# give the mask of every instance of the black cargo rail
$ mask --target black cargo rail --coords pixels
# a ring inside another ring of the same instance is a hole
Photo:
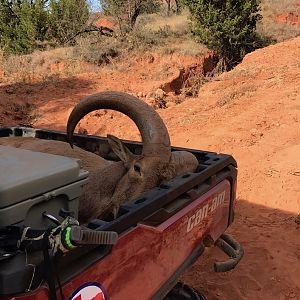
[[[67,142],[67,138],[66,133],[59,131],[46,130],[42,129],[37,129],[26,127],[5,127],[0,129],[0,137],[17,136],[26,136],[35,137],[41,139],[54,140]],[[97,136],[90,135],[86,135],[74,134],[74,144],[88,151],[96,153],[96,152],[107,159],[111,159],[113,160],[117,159],[116,155],[111,151],[106,138]],[[206,167],[224,162],[226,166],[229,163],[236,167],[237,167],[237,163],[230,155],[212,152],[193,149],[189,149],[180,147],[172,147],[172,151],[186,150],[192,152],[198,159],[202,168],[206,168]],[[131,151],[135,154],[141,154],[142,150],[142,143],[125,140],[122,140]]]

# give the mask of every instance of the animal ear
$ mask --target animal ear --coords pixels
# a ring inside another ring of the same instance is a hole
[[[129,149],[124,145],[120,139],[112,135],[107,135],[108,141],[109,144],[115,154],[125,163],[129,162],[133,157],[133,155]]]

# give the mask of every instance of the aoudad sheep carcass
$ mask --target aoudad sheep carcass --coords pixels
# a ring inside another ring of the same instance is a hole
[[[14,137],[0,138],[0,144],[30,150],[81,159],[83,168],[89,171],[89,181],[84,188],[84,192],[79,201],[79,219],[81,223],[97,218],[101,218],[110,214],[116,217],[121,204],[137,197],[144,192],[153,188],[175,177],[194,171],[198,165],[198,161],[194,155],[186,151],[171,151],[170,140],[167,128],[157,112],[151,107],[134,96],[119,92],[101,92],[87,97],[78,103],[71,112],[67,124],[67,135],[69,144],[64,142],[26,137]],[[133,154],[116,136],[107,135],[108,142],[114,153],[119,157],[120,161],[112,161],[104,159],[98,155],[84,150],[73,145],[73,133],[80,120],[89,113],[101,109],[110,109],[123,113],[133,120],[140,132],[143,144],[142,155]]]

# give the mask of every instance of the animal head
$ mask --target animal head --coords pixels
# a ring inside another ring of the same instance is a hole
[[[117,181],[114,189],[111,193],[111,201],[116,206],[136,197],[142,193],[158,185],[162,182],[170,179],[176,176],[176,169],[177,155],[175,161],[172,157],[169,134],[162,120],[156,111],[144,102],[133,96],[119,92],[103,92],[87,97],[75,106],[69,117],[67,125],[67,135],[70,145],[73,146],[73,134],[76,126],[83,117],[94,110],[105,109],[112,109],[123,113],[132,119],[138,127],[142,138],[143,146],[142,155],[137,155],[132,153],[116,136],[108,135],[108,142],[113,151],[121,160],[125,169],[124,175]]]
[[[158,156],[140,155],[134,155],[116,136],[108,135],[108,141],[112,149],[115,153],[122,161],[126,170],[125,174],[117,184],[114,192],[112,196],[112,202],[117,205],[117,204],[136,197],[142,193],[160,184],[161,182],[166,181],[176,176],[174,164],[164,158]]]

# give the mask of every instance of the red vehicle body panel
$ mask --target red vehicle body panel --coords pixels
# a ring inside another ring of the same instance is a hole
[[[106,289],[108,300],[138,300],[149,299],[149,295],[153,295],[179,267],[202,241],[205,236],[210,235],[214,241],[227,229],[231,190],[230,181],[224,180],[208,192],[181,210],[166,221],[156,227],[140,224],[131,230],[121,235],[118,242],[113,248],[110,254],[65,284],[62,289],[67,300],[77,288],[88,282],[98,282]],[[48,299],[48,290],[45,286],[23,296],[7,297],[0,296],[0,300],[37,300]],[[59,292],[57,298],[60,299]]]

